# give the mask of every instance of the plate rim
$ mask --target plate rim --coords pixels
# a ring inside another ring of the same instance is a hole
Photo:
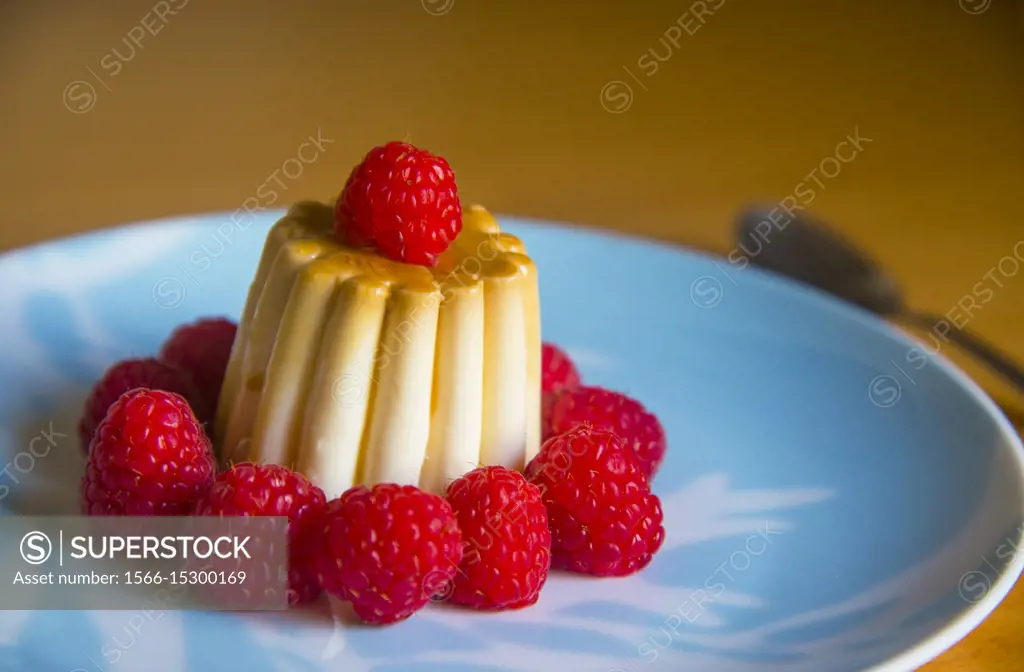
[[[957,617],[913,646],[867,668],[865,672],[899,672],[916,669],[934,660],[955,646],[976,629],[996,610],[1016,584],[1024,570],[1024,553],[1017,553],[982,599],[972,604]],[[217,220],[229,219],[236,210],[211,210],[201,212],[177,214],[116,224],[89,231],[51,238],[0,251],[0,267],[22,255],[105,237],[112,237],[142,228],[188,226],[210,227]],[[843,301],[819,289],[766,270],[751,266],[743,270],[750,272],[761,282],[782,287],[782,291],[802,295],[821,309],[829,309],[846,316],[858,325],[909,348],[919,347],[920,343],[911,336],[870,311]],[[512,229],[522,225],[535,230],[553,229],[563,233],[627,242],[643,247],[668,249],[677,254],[714,261],[727,260],[721,253],[687,246],[681,243],[583,224],[500,212],[491,212],[502,226],[507,225]],[[995,422],[1012,455],[1021,488],[1024,492],[1024,442],[1014,426],[991,397],[960,367],[939,351],[931,357],[939,369],[966,392],[973,402]],[[286,213],[289,208],[274,208],[251,213],[269,224]],[[1024,498],[1019,511],[1024,518]]]

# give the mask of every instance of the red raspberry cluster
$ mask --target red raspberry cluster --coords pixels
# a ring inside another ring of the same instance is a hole
[[[91,515],[285,516],[289,520],[288,597],[291,606],[314,601],[324,589],[353,605],[355,613],[368,623],[385,624],[402,621],[432,601],[442,600],[476,610],[518,609],[535,604],[552,568],[600,576],[624,576],[640,570],[650,562],[664,540],[661,505],[648,485],[664,453],[665,438],[656,419],[634,400],[602,388],[585,387],[569,355],[552,345],[544,345],[545,444],[522,473],[500,466],[482,466],[451,482],[443,497],[396,483],[354,487],[331,502],[306,476],[277,465],[242,463],[218,471],[202,419],[215,406],[232,344],[234,325],[220,318],[179,327],[161,351],[161,358],[129,360],[114,365],[92,389],[80,427],[89,452],[82,484],[83,510]]]
[[[323,589],[351,603],[362,620],[383,625],[403,620],[432,601],[443,600],[472,609],[493,611],[526,608],[537,601],[552,569],[602,576],[627,576],[648,566],[664,541],[663,514],[659,498],[651,492],[650,483],[665,453],[665,436],[657,419],[633,399],[601,388],[581,386],[579,371],[565,351],[544,343],[545,443],[522,473],[500,466],[482,466],[451,482],[443,498],[412,487],[389,484],[355,487],[327,506],[319,535],[327,541],[317,557],[317,570]]]
[[[288,600],[294,605],[315,599],[322,590],[308,558],[315,550],[315,524],[326,503],[324,493],[304,476],[277,465],[237,464],[219,473],[205,425],[214,415],[237,327],[225,318],[208,318],[176,328],[161,349],[158,357],[126,360],[113,365],[91,389],[78,429],[87,458],[81,489],[82,509],[88,515],[141,516],[151,515],[248,516],[285,516],[289,522],[289,555]]]

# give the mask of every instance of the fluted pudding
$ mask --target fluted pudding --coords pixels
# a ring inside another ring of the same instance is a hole
[[[464,210],[462,231],[433,268],[408,264],[338,243],[332,232],[333,210],[327,203],[298,202],[269,232],[240,323],[219,402],[214,434],[221,462],[258,461],[286,465],[305,474],[332,498],[354,485],[396,481],[441,493],[447,482],[482,464],[520,468],[540,450],[541,344],[537,272],[520,239],[501,232],[494,218],[479,205]]]

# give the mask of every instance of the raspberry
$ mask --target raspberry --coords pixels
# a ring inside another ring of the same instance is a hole
[[[240,463],[217,475],[212,485],[199,499],[195,508],[195,516],[286,516],[289,522],[289,554],[288,591],[289,604],[293,606],[315,600],[321,592],[313,561],[313,553],[319,541],[316,523],[326,504],[324,492],[302,475],[282,466]]]
[[[649,480],[653,480],[663,460],[666,449],[666,438],[662,427],[657,417],[646,410],[640,402],[620,393],[594,386],[584,386],[562,392],[545,400],[543,408],[543,430],[545,439],[560,434],[580,425],[611,431],[624,440],[634,451]]]
[[[190,514],[199,496],[211,483],[215,469],[211,444],[184,398],[171,392],[143,389],[125,392],[110,408],[93,437],[82,483],[83,512],[92,515],[120,515],[137,516]]]
[[[197,391],[202,397],[210,419],[214,417],[226,369],[236,334],[236,324],[225,318],[205,318],[190,324],[179,326],[170,336],[161,349],[159,356],[161,360],[188,374],[197,386]]]
[[[318,576],[325,591],[352,603],[356,614],[367,623],[388,624],[404,620],[420,609],[443,587],[451,581],[462,558],[462,538],[452,509],[445,499],[408,485],[380,484],[372,487],[356,486],[327,504],[322,520],[323,545],[317,559]]]
[[[564,389],[580,386],[581,377],[574,363],[568,355],[556,345],[549,343],[544,343],[542,353],[542,393],[558,392]]]
[[[599,576],[626,576],[648,565],[664,541],[663,516],[660,499],[650,492],[647,480],[633,452],[615,434],[581,427],[546,441],[540,452],[527,466],[525,473],[528,480],[539,488],[548,513],[552,544],[552,567]]]
[[[87,399],[78,427],[78,432],[83,453],[87,453],[97,427],[105,417],[110,406],[125,392],[139,387],[176,393],[184,397],[202,422],[209,420],[204,402],[196,387],[189,376],[171,365],[153,358],[143,358],[122,361],[111,367],[93,387]]]
[[[428,266],[436,265],[438,258],[458,236],[462,227],[462,212],[453,171],[445,159],[406,143],[392,142],[371,150],[350,175],[335,207],[335,231],[340,240],[353,246],[375,246],[384,256],[397,261]]]
[[[453,585],[450,601],[481,610],[515,609],[535,604],[547,577],[551,561],[551,540],[546,510],[536,487],[528,483],[521,474],[500,466],[477,468],[448,485],[446,496],[456,515],[463,538],[463,559]]]

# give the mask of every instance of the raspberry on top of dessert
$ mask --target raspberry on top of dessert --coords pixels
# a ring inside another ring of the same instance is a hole
[[[462,210],[453,169],[444,158],[404,142],[392,142],[372,149],[352,172],[335,206],[335,232],[341,242],[358,247],[374,247],[387,258],[414,264],[436,265],[438,258],[459,235],[462,225]]]
[[[522,468],[540,449],[541,344],[537,271],[520,240],[499,230],[496,220],[481,206],[463,209],[461,232],[432,266],[411,264],[387,258],[371,248],[355,248],[337,240],[335,210],[328,203],[300,202],[270,230],[238,329],[219,403],[215,431],[221,461],[261,461],[295,467],[333,498],[354,485],[387,482],[416,485],[440,494],[447,483],[481,464]]]

